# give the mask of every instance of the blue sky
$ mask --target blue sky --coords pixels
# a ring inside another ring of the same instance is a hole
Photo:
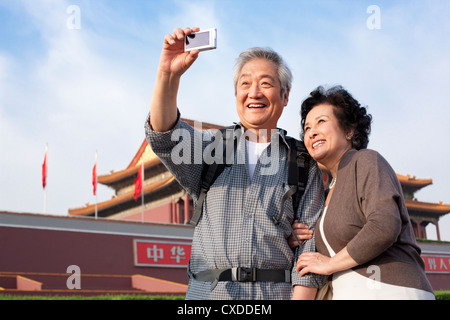
[[[278,124],[295,137],[299,134],[299,109],[302,101],[316,86],[341,84],[369,109],[374,118],[370,147],[380,152],[398,173],[433,179],[434,184],[415,194],[420,201],[450,203],[449,180],[450,103],[446,97],[450,84],[450,2],[446,0],[378,0],[365,1],[333,0],[298,1],[288,0],[155,1],[149,0],[0,0],[0,129],[1,171],[0,210],[43,213],[43,193],[40,180],[45,144],[49,143],[48,213],[66,215],[69,208],[76,208],[95,201],[92,194],[91,175],[96,149],[99,154],[99,175],[123,169],[129,164],[144,139],[143,124],[148,111],[163,38],[176,27],[218,28],[218,50],[203,53],[183,79],[179,96],[179,106],[183,117],[225,125],[237,120],[231,70],[240,51],[256,46],[271,47],[282,54],[294,73],[294,81],[289,104]],[[381,29],[369,29],[366,22],[373,14],[366,11],[373,4],[380,9]],[[66,11],[72,4],[80,8],[80,29],[68,29],[67,20],[72,21],[72,13]],[[441,237],[450,241],[450,215],[440,221]],[[99,201],[110,199],[114,191],[99,185]],[[427,229],[431,238],[435,237],[435,229],[433,225]]]

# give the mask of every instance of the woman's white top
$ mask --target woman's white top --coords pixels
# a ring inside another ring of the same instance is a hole
[[[333,300],[411,300],[415,299],[420,300],[436,300],[433,294],[423,290],[387,284],[380,281],[379,279],[382,279],[382,274],[377,274],[377,267],[373,266],[373,273],[371,277],[366,277],[359,274],[351,269],[335,273],[332,276]],[[327,207],[325,207],[319,226],[322,238],[326,246],[331,257],[332,257],[336,254],[329,244],[326,238],[323,227],[325,218],[326,217]]]

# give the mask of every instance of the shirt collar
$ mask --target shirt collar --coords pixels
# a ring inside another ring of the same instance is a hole
[[[277,128],[277,132],[276,132],[272,135],[271,140],[275,138],[276,138],[277,135],[281,140],[289,150],[289,146],[287,142],[286,141],[287,131],[283,129],[279,128]],[[244,132],[244,126],[240,123],[242,122],[234,122],[234,131],[240,130],[239,131],[239,138]]]

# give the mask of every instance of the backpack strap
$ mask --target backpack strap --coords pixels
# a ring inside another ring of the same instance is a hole
[[[290,137],[288,137],[288,142],[291,148],[290,152],[288,184],[291,185],[297,186],[297,192],[292,196],[293,203],[294,213],[297,212],[300,200],[303,195],[305,191],[308,180],[310,156],[303,142]]]
[[[198,223],[202,214],[203,204],[206,198],[207,193],[212,185],[228,165],[230,167],[234,159],[227,159],[227,144],[230,140],[229,134],[232,129],[234,134],[235,125],[230,127],[224,128],[219,130],[218,134],[216,134],[215,139],[222,137],[223,141],[223,159],[222,163],[218,163],[215,161],[211,164],[203,163],[203,167],[202,171],[201,180],[200,194],[195,207],[193,216],[191,219],[190,224],[196,227]],[[234,148],[236,148],[237,139],[234,136]]]
[[[292,198],[294,216],[298,210],[300,201],[305,191],[308,180],[310,156],[303,142],[290,137],[284,137],[289,146],[288,163],[288,181],[289,189],[283,196],[280,211],[278,216],[273,216],[272,218],[275,224],[279,224],[284,213],[284,204],[287,199]],[[291,225],[289,225],[291,232],[294,236],[299,244],[301,245],[301,243],[297,237]]]
[[[281,208],[278,216],[274,215],[272,218],[275,224],[279,224],[284,212],[284,204],[287,199],[292,198],[293,209],[294,214],[297,212],[300,201],[306,188],[308,178],[310,157],[303,142],[287,136],[285,139],[289,146],[288,163],[288,184],[291,188],[283,195]],[[223,157],[223,163],[203,164],[201,187],[199,197],[196,204],[193,216],[190,221],[190,225],[197,226],[202,214],[203,206],[207,193],[212,185],[228,165],[229,167],[233,162],[226,158],[227,152],[227,144],[230,140],[228,134],[232,128],[234,133],[234,126],[219,130],[224,140]],[[237,138],[235,135],[234,140],[234,147],[236,150]],[[291,232],[295,235],[291,226]]]

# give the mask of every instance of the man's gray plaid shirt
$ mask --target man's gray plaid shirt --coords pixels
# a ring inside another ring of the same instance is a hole
[[[311,161],[308,183],[303,197],[300,201],[298,212],[294,216],[291,199],[285,202],[284,216],[278,226],[273,223],[272,216],[279,213],[283,195],[289,188],[287,184],[288,166],[287,162],[288,146],[284,138],[284,133],[281,129],[271,139],[279,139],[280,143],[276,144],[272,143],[260,158],[274,153],[270,150],[275,144],[279,146],[279,156],[269,161],[277,161],[276,165],[263,166],[264,161],[258,161],[253,177],[250,181],[246,164],[240,163],[227,167],[210,189],[203,205],[203,213],[194,234],[188,274],[197,274],[202,271],[212,269],[228,269],[241,267],[263,269],[290,270],[292,283],[280,282],[253,282],[219,281],[216,286],[212,286],[212,282],[202,282],[190,278],[186,299],[204,300],[211,299],[239,299],[243,300],[260,299],[291,299],[293,284],[319,288],[323,285],[325,277],[313,274],[309,274],[301,278],[295,270],[295,261],[302,252],[315,251],[314,238],[304,242],[302,247],[293,250],[289,247],[287,239],[290,235],[289,225],[296,219],[313,228],[324,203],[322,174],[315,161]],[[210,144],[215,133],[209,130],[199,132],[179,119],[171,131],[161,133],[152,131],[148,117],[145,126],[147,139],[152,149],[180,184],[193,199],[195,206],[200,192],[202,165],[193,161],[174,165],[172,152],[177,145],[177,150],[191,151],[190,159],[194,160],[194,152],[204,152],[206,146]],[[236,150],[245,150],[245,142],[240,138]],[[180,132],[184,132],[182,141],[179,141]],[[195,136],[201,143],[195,144]]]

